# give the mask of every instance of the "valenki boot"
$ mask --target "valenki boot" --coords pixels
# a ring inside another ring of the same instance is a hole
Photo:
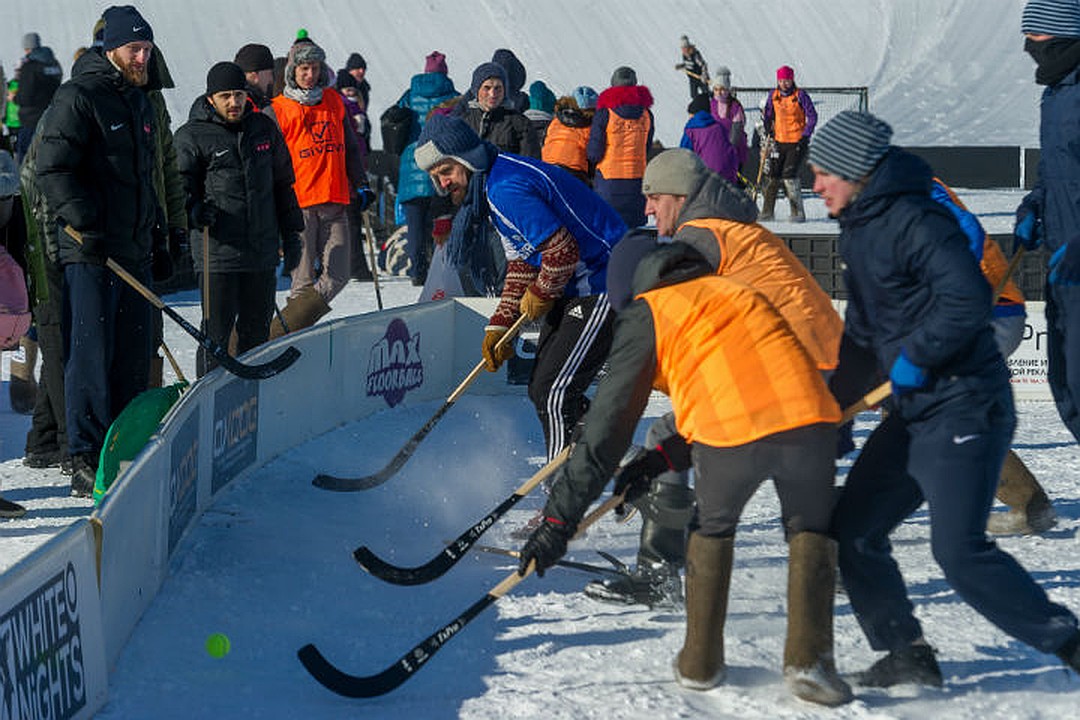
[[[289,332],[294,332],[314,325],[321,317],[330,312],[331,308],[313,287],[308,286],[300,289],[295,296],[289,298],[281,313]],[[271,321],[269,338],[273,339],[282,336],[286,332],[280,319],[276,317]]]
[[[686,634],[683,646],[675,659],[674,670],[677,682],[684,687],[696,690],[709,690],[722,682],[726,672],[724,661],[724,630],[733,558],[734,537],[708,537],[692,532],[687,545],[686,594]]]
[[[987,522],[987,533],[994,535],[1025,534],[1036,534],[1044,532],[1056,524],[1056,514],[1047,495],[1034,476],[1015,452],[1011,450],[1006,455],[996,493],[996,498],[1009,507],[1008,512],[997,512],[990,515]]]
[[[790,222],[800,223],[805,222],[805,215],[802,195],[801,182],[798,178],[784,180],[785,193],[787,194],[791,211]]]

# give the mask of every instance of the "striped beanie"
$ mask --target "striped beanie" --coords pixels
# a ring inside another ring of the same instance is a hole
[[[1029,0],[1023,9],[1021,24],[1021,31],[1026,34],[1043,34],[1058,37],[1080,37],[1080,0]]]
[[[869,113],[850,111],[841,111],[813,135],[807,161],[829,173],[853,182],[871,173],[888,150],[893,130],[886,122]]]

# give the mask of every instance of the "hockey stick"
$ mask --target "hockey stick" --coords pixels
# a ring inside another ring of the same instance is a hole
[[[297,655],[304,667],[320,684],[340,695],[352,698],[364,698],[380,696],[395,689],[408,680],[419,670],[448,642],[479,614],[509,592],[535,570],[535,564],[531,562],[525,573],[521,576],[516,569],[453,620],[438,629],[381,672],[371,676],[358,676],[345,673],[329,662],[315,646],[309,643],[298,650]],[[624,496],[618,495],[610,498],[581,521],[575,537],[579,537],[587,528],[605,514],[624,501]]]
[[[177,362],[166,343],[162,340],[160,347],[164,353],[177,378],[178,381],[188,384],[188,382]]]
[[[875,388],[844,410],[842,417],[839,424],[843,425],[851,420],[858,414],[882,402],[892,394],[891,387],[891,381],[886,381]],[[992,305],[996,305],[1000,297],[1019,264],[1026,250],[1022,245],[1014,254],[1009,263],[1003,276],[994,289],[994,295]]]
[[[610,554],[602,551],[597,551],[602,557],[612,563],[612,567],[603,566],[564,560],[559,560],[554,564],[557,566],[589,573],[595,575],[603,575],[617,577],[625,577],[630,573],[626,565]],[[520,558],[520,551],[488,545],[477,545],[472,548],[475,552],[492,554],[515,558]]]
[[[757,196],[760,189],[766,160],[771,152],[772,148],[773,138],[771,135],[765,135],[765,139],[762,144],[756,178],[751,196],[752,201],[756,203]]]
[[[380,288],[375,250],[376,239],[372,227],[370,219],[370,211],[366,210],[361,213],[365,231],[368,238],[370,263],[377,303],[378,310],[383,310],[383,305]],[[361,253],[364,248],[361,247]]]
[[[342,492],[368,490],[379,486],[395,474],[409,459],[421,441],[425,438],[477,376],[484,370],[486,361],[481,360],[451,394],[439,409],[405,444],[384,468],[371,475],[359,477],[342,477],[319,473],[312,482],[315,486],[326,490]],[[494,347],[498,350],[513,338],[524,324],[527,318],[523,314],[509,329]]]
[[[416,585],[429,582],[441,576],[457,563],[490,527],[539,484],[557,470],[570,454],[571,446],[567,447],[538,471],[487,515],[446,546],[443,551],[424,564],[414,567],[402,567],[389,564],[378,557],[366,546],[358,547],[352,554],[363,569],[381,580],[398,585]]]
[[[196,328],[111,258],[106,258],[106,266],[125,281],[152,305],[166,314],[218,360],[220,365],[234,375],[247,379],[264,379],[276,375],[291,366],[300,355],[300,351],[291,346],[274,359],[258,365],[248,365],[237,360],[228,354],[227,350]],[[69,225],[64,228],[66,233],[81,245],[82,237],[78,231]]]

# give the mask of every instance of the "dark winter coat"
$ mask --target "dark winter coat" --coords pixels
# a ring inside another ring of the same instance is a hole
[[[462,118],[481,138],[497,146],[500,150],[539,159],[541,155],[541,146],[537,138],[532,124],[527,117],[513,109],[506,103],[486,112],[474,100],[467,103],[460,112]]]
[[[443,72],[418,73],[411,78],[410,86],[398,101],[397,105],[412,110],[413,116],[410,131],[409,143],[402,153],[399,166],[398,201],[403,202],[414,198],[434,196],[435,192],[433,184],[427,174],[416,165],[414,155],[417,139],[431,112],[435,107],[452,98],[458,94],[450,78]]]
[[[1043,221],[1044,243],[1051,254],[1078,235],[1080,228],[1080,153],[1080,67],[1054,85],[1046,87],[1042,94],[1040,128],[1041,153],[1038,168],[1038,179],[1032,191],[1024,200],[1024,205],[1033,205],[1037,214]]]
[[[49,208],[64,222],[79,230],[91,248],[81,248],[64,233],[59,237],[61,263],[86,262],[102,264],[108,256],[132,270],[149,266],[152,241],[151,232],[157,218],[158,203],[154,187],[156,117],[144,91],[128,83],[104,55],[91,49],[74,64],[73,77],[55,92],[50,111],[41,122],[42,138],[37,157],[37,183]]]
[[[19,120],[21,128],[34,128],[61,83],[63,72],[51,49],[47,47],[39,47],[32,50],[20,69],[18,90],[15,100],[19,107]]]
[[[247,109],[238,123],[225,123],[204,94],[196,99],[191,108],[188,121],[177,131],[175,140],[180,171],[184,179],[189,208],[198,203],[209,203],[217,209],[215,224],[209,228],[210,272],[237,272],[266,270],[276,267],[281,234],[302,231],[304,223],[292,186],[295,179],[288,149],[277,125],[265,114]],[[192,252],[196,269],[202,269],[202,242],[193,237]]]
[[[1008,372],[995,343],[991,328],[991,290],[969,248],[967,237],[951,213],[930,197],[932,174],[926,162],[899,148],[891,148],[872,174],[866,186],[838,216],[841,230],[839,247],[845,265],[844,280],[849,293],[839,367],[832,384],[841,406],[846,408],[880,377],[886,377],[902,348],[912,363],[929,371],[930,379],[926,388],[905,394],[897,404],[905,419],[911,420],[975,391],[995,390],[1008,381]]]

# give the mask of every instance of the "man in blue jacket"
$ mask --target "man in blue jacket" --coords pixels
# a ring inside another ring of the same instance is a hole
[[[451,259],[468,253],[468,245],[490,220],[501,237],[508,263],[500,301],[487,326],[481,350],[489,371],[493,372],[515,353],[511,342],[496,351],[496,344],[521,315],[543,320],[529,391],[544,430],[549,461],[562,451],[587,404],[584,394],[607,356],[612,336],[612,315],[606,293],[606,266],[611,249],[628,229],[617,214],[590,189],[563,169],[532,158],[501,152],[492,144],[484,141],[462,119],[436,115],[429,119],[416,143],[415,163],[430,174],[437,190],[460,206],[451,231],[448,248]]]
[[[966,602],[1002,630],[1043,652],[1053,653],[1080,672],[1080,635],[1075,614],[1049,600],[1045,592],[1012,557],[997,547],[984,532],[999,473],[1016,424],[1009,374],[991,330],[991,291],[954,216],[930,196],[932,171],[921,159],[889,144],[893,130],[872,114],[843,111],[816,134],[808,155],[815,174],[814,190],[840,224],[840,251],[846,266],[844,278],[849,294],[839,365],[831,383],[840,405],[847,407],[874,383],[879,372],[891,378],[893,394],[891,411],[869,437],[848,476],[834,513],[833,528],[839,547],[839,569],[854,612],[872,648],[888,654],[855,678],[860,685],[885,687],[900,683],[942,685],[941,671],[918,623],[890,547],[889,534],[925,501],[929,507],[932,552],[947,581]]]
[[[1035,82],[1045,87],[1041,101],[1040,143],[1041,151],[1036,184],[1017,210],[1015,234],[1017,242],[1031,249],[1043,244],[1050,253],[1045,298],[1048,364],[1048,381],[1061,418],[1076,439],[1080,440],[1080,194],[1075,190],[1080,179],[1080,73],[1080,2],[1033,0],[1024,7],[1021,29],[1025,34],[1025,50],[1036,62]]]

